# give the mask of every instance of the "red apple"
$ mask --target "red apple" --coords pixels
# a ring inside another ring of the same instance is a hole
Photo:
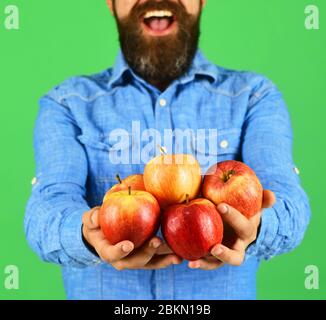
[[[104,203],[109,195],[115,192],[126,190],[128,190],[129,186],[130,186],[132,190],[145,191],[146,191],[142,174],[133,174],[135,175],[131,175],[126,178],[122,180],[118,174],[116,177],[118,184],[114,185],[110,190],[108,190],[104,197],[103,202]]]
[[[197,199],[188,203],[171,206],[164,211],[162,221],[162,232],[163,236],[170,247],[176,254],[185,259],[191,261],[196,260],[208,255],[213,247],[214,245],[222,243],[223,233],[223,221],[214,204],[206,199]]]
[[[217,205],[223,202],[228,204],[236,209],[249,219],[260,211],[262,207],[263,193],[263,188],[258,178],[253,170],[244,163],[232,160],[223,162],[218,163],[211,167],[204,178],[204,181],[202,187],[202,193],[204,197],[210,200]]]
[[[144,172],[144,182],[146,190],[155,196],[159,203],[162,209],[170,205],[184,202],[186,199],[186,194],[188,194],[190,200],[196,198],[199,192],[202,179],[200,166],[197,160],[192,155],[182,154],[177,155],[163,155],[153,158],[146,166]]]
[[[126,240],[133,241],[135,248],[140,247],[156,233],[158,229],[160,220],[160,208],[158,202],[150,193],[143,191],[135,191],[130,188],[126,191],[121,191],[110,194],[100,209],[99,220],[100,226],[107,240],[113,245],[119,242]]]

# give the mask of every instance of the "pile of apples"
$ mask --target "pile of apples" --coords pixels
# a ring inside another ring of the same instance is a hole
[[[152,159],[146,166],[143,174],[132,175],[123,180],[118,177],[119,183],[114,186],[106,193],[100,212],[100,226],[105,236],[112,245],[125,240],[133,241],[135,248],[140,247],[154,235],[155,235],[161,223],[163,237],[172,250],[181,258],[191,261],[201,258],[209,254],[213,246],[222,242],[223,236],[223,221],[216,207],[220,203],[226,203],[235,208],[248,218],[256,214],[261,210],[263,191],[261,183],[253,170],[243,163],[231,160],[218,163],[210,168],[203,179],[199,162],[191,155],[170,155],[164,154]]]

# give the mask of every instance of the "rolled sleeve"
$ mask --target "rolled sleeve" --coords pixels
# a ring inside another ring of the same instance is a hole
[[[260,84],[251,98],[244,126],[243,143],[242,147],[243,161],[249,165],[256,173],[265,189],[273,191],[276,197],[276,202],[272,208],[264,209],[262,216],[260,228],[256,241],[247,248],[246,259],[255,256],[261,259],[269,259],[277,255],[291,251],[301,243],[310,220],[310,209],[309,200],[302,186],[292,154],[292,147],[293,137],[289,114],[284,101],[276,86],[265,78]]]
[[[83,214],[90,209],[86,200],[86,184],[88,173],[88,161],[84,148],[77,139],[81,131],[70,111],[69,106],[62,104],[56,89],[52,94],[44,96],[40,101],[40,107],[34,132],[34,143],[36,167],[36,175],[31,196],[26,207],[24,224],[26,237],[30,245],[42,260],[67,266],[82,267],[98,264],[99,260],[87,247],[83,241],[81,230]]]
[[[96,265],[101,262],[100,258],[91,252],[85,245],[82,236],[81,228],[82,224],[82,217],[85,212],[85,209],[80,209],[70,214],[64,219],[62,223],[60,232],[61,244],[67,255],[77,260],[81,263],[86,265],[90,265],[92,264]]]
[[[272,257],[275,253],[272,248],[273,248],[273,243],[277,236],[278,226],[279,223],[273,208],[269,208],[264,210],[261,221],[261,224],[258,236],[256,240],[253,244],[248,247],[246,254],[246,260],[252,256],[258,256],[266,260]]]

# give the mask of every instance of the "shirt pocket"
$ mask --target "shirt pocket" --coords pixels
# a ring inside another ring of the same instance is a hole
[[[222,130],[213,130],[208,134],[203,137],[196,137],[192,139],[192,146],[193,154],[197,159],[201,166],[203,174],[206,173],[209,168],[210,167],[218,162],[229,160],[236,160],[241,161],[241,129],[233,128]]]
[[[141,164],[133,163],[131,157],[133,142],[131,135],[127,135],[120,141],[116,143],[112,143],[107,136],[85,133],[77,137],[78,139],[84,147],[88,162],[88,177],[87,186],[88,200],[93,204],[98,205],[102,200],[107,190],[111,188],[114,184],[118,183],[115,176],[118,175],[123,179],[132,174],[142,173],[142,169]]]

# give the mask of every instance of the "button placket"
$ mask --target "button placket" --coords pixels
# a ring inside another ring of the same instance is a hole
[[[164,134],[165,130],[169,129],[172,130],[171,116],[170,113],[171,111],[168,104],[168,98],[165,96],[169,95],[165,92],[163,97],[163,94],[157,98],[156,107],[155,118],[156,126],[156,130],[160,133],[161,141],[160,143],[162,147],[165,147],[164,142]]]
[[[162,98],[159,100],[159,104],[161,107],[165,107],[167,104],[167,103],[166,99]]]

